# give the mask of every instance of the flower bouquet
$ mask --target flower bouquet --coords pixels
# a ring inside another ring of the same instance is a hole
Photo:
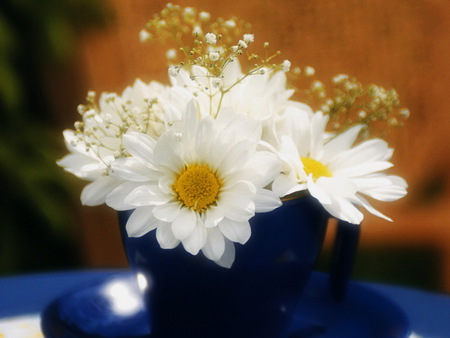
[[[365,196],[382,201],[393,201],[405,196],[407,185],[402,178],[383,172],[393,166],[390,159],[394,151],[376,133],[388,126],[399,126],[410,112],[400,107],[397,92],[374,85],[363,86],[356,78],[341,74],[332,78],[329,86],[316,79],[313,67],[294,67],[289,60],[279,60],[280,52],[270,53],[270,43],[257,43],[249,24],[236,18],[212,20],[209,13],[169,4],[149,21],[139,35],[142,41],[157,43],[161,41],[174,44],[167,50],[169,85],[156,82],[145,83],[138,79],[121,93],[87,94],[87,103],[78,107],[81,118],[73,130],[63,131],[69,153],[57,163],[73,175],[90,182],[82,191],[81,200],[84,205],[94,206],[105,203],[120,213],[126,244],[143,237],[147,240],[132,245],[141,247],[152,246],[151,258],[142,258],[142,251],[127,249],[130,264],[146,270],[156,287],[151,296],[161,302],[150,300],[150,311],[157,313],[166,299],[160,285],[173,285],[172,291],[186,283],[201,290],[190,304],[201,304],[211,312],[215,302],[205,303],[200,299],[222,293],[221,303],[233,298],[230,312],[246,306],[245,295],[258,285],[256,277],[245,276],[245,283],[253,286],[236,291],[240,284],[233,284],[233,271],[251,271],[258,276],[272,274],[258,263],[273,242],[281,241],[279,233],[286,232],[289,237],[306,237],[303,247],[323,239],[323,230],[329,216],[356,227],[363,219],[362,209],[382,218],[391,220],[372,206]],[[301,223],[303,219],[319,232],[311,237],[303,236],[299,226],[289,224],[298,232],[284,229],[276,219],[283,219],[283,223]],[[212,279],[190,268],[191,264],[204,264],[217,275]],[[291,247],[280,256],[289,265],[298,260],[299,253]],[[167,333],[170,322],[159,332],[157,328],[164,319],[163,315],[152,318],[158,336],[179,336]],[[159,255],[170,257],[174,251],[183,258],[182,263],[159,263]],[[155,275],[162,265],[169,265],[171,277],[160,280]],[[299,297],[290,295],[283,305],[288,313]],[[263,245],[253,245],[262,231],[271,231]],[[244,252],[246,246],[255,246],[259,251],[248,258]],[[310,270],[318,250],[315,246],[307,265]],[[232,286],[233,292],[222,291],[223,279]],[[189,312],[182,304],[180,291],[173,303]],[[275,286],[269,282],[262,292],[269,293]],[[277,279],[284,280],[296,274],[291,271]],[[293,212],[287,218],[281,213],[286,207]],[[250,332],[244,337],[266,337]],[[246,323],[254,319],[247,314],[256,308],[247,310]],[[186,270],[186,275],[177,275],[174,271]],[[149,260],[158,266],[146,268]],[[288,285],[278,286],[288,294]],[[273,314],[258,319],[271,320]],[[210,286],[204,286],[203,279],[207,279]],[[302,272],[303,279],[307,280],[307,272]],[[230,330],[225,336],[235,337]],[[271,257],[271,263],[281,261]],[[262,219],[264,226],[255,223]]]

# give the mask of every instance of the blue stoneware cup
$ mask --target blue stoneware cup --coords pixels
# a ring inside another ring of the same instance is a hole
[[[130,265],[138,273],[147,276],[149,286],[144,296],[148,311],[152,338],[235,338],[287,338],[295,309],[321,249],[328,221],[330,217],[317,200],[308,195],[284,202],[280,208],[268,213],[256,214],[251,220],[252,235],[245,245],[236,244],[236,259],[230,269],[221,267],[201,255],[194,256],[186,252],[181,246],[169,250],[161,249],[153,231],[139,238],[131,238],[126,235],[125,224],[132,211],[119,212],[124,245]],[[337,300],[344,297],[358,238],[358,226],[340,222],[335,244],[334,260],[331,275],[331,291]]]

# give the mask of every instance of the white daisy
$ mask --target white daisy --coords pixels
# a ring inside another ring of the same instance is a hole
[[[92,206],[104,203],[107,194],[122,182],[112,175],[110,168],[112,162],[119,158],[127,156],[122,143],[122,136],[127,131],[141,131],[156,138],[165,131],[173,121],[181,119],[181,111],[192,98],[191,94],[181,88],[166,87],[156,82],[146,84],[137,79],[133,86],[125,89],[121,96],[113,93],[103,93],[97,103],[82,107],[83,122],[78,122],[78,131],[67,130],[63,133],[69,153],[57,163],[67,171],[81,178],[92,182],[83,189],[81,197],[82,204]]]
[[[325,209],[333,216],[345,221],[356,224],[362,223],[363,215],[356,206],[361,206],[373,214],[386,219],[391,220],[372,207],[362,195],[366,195],[372,198],[383,201],[391,201],[396,200],[406,195],[407,184],[402,178],[381,173],[380,172],[393,166],[389,161],[393,152],[386,142],[380,139],[369,140],[352,147],[362,127],[356,126],[337,136],[332,138],[324,131],[329,118],[319,111],[308,120],[305,114],[301,115],[302,122],[309,122],[301,128],[296,128],[299,124],[292,123],[292,128],[290,132],[280,138],[279,152],[285,166],[281,175],[274,180],[273,190],[282,196],[307,189],[312,196],[319,200]]]
[[[272,152],[258,150],[261,130],[258,122],[246,119],[240,116],[232,116],[231,112],[219,115],[216,120],[208,116],[197,120],[198,111],[193,101],[188,106],[181,124],[181,133],[169,130],[156,140],[142,133],[129,133],[124,136],[124,144],[127,151],[132,157],[120,159],[113,164],[114,173],[127,182],[115,189],[107,198],[107,204],[117,210],[135,209],[127,222],[127,231],[129,236],[138,237],[156,229],[156,238],[162,248],[173,248],[181,242],[187,252],[195,255],[201,250],[206,257],[225,267],[230,267],[234,260],[234,242],[244,244],[249,239],[251,232],[249,220],[257,212],[265,212],[273,210],[281,204],[277,195],[265,188],[279,172],[279,161]]]

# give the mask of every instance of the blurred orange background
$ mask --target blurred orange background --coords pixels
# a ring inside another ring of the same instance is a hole
[[[357,269],[369,270],[371,264],[404,270],[410,280],[434,278],[435,282],[432,286],[436,290],[450,292],[450,228],[449,219],[450,191],[449,187],[450,169],[450,94],[450,7],[445,0],[394,1],[386,0],[313,0],[253,0],[241,1],[179,0],[176,4],[210,12],[213,18],[237,16],[252,24],[256,42],[269,41],[274,50],[282,50],[282,56],[297,65],[315,67],[318,78],[326,80],[340,72],[355,76],[364,84],[375,83],[387,88],[396,88],[402,104],[410,109],[411,115],[404,128],[398,129],[389,141],[395,149],[393,173],[404,177],[410,185],[408,196],[401,201],[376,205],[381,211],[394,219],[394,224],[367,216],[362,226],[361,249],[362,255],[357,262]],[[147,81],[155,80],[168,83],[165,52],[149,43],[139,43],[139,32],[151,17],[165,6],[166,0],[110,0],[106,2],[109,9],[105,27],[82,35],[72,65],[48,77],[46,90],[60,128],[71,128],[77,118],[76,105],[83,102],[87,90],[120,92],[137,78]],[[86,267],[126,266],[118,232],[115,212],[104,206],[91,208],[75,205],[79,219],[77,231],[82,248],[83,261]],[[398,267],[392,267],[391,261],[411,249],[417,249],[415,255],[405,257]],[[434,265],[433,276],[418,266]],[[372,255],[364,261],[364,252],[382,252]],[[78,190],[85,184],[78,182]],[[370,274],[360,278],[372,278]]]

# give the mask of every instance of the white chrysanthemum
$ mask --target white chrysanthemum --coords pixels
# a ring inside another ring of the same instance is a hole
[[[69,153],[57,163],[64,169],[78,177],[92,182],[83,189],[81,200],[84,205],[98,205],[104,203],[106,195],[121,182],[111,174],[110,166],[113,161],[127,155],[123,148],[122,137],[126,131],[137,131],[145,133],[153,137],[157,137],[165,131],[172,122],[181,119],[181,111],[193,96],[181,88],[166,87],[156,82],[146,84],[137,79],[133,86],[125,89],[121,96],[113,93],[105,93],[101,95],[97,106],[87,107],[84,113],[82,122],[77,123],[81,127],[76,131],[67,130],[63,133]]]
[[[380,139],[369,140],[352,147],[362,127],[356,126],[337,136],[332,138],[324,131],[328,120],[328,116],[324,116],[319,111],[310,118],[305,114],[299,117],[303,123],[295,123],[286,124],[293,126],[290,132],[280,138],[279,152],[285,166],[281,175],[275,179],[272,186],[274,191],[283,196],[299,191],[307,189],[312,196],[319,200],[325,209],[333,216],[351,223],[358,224],[362,221],[363,217],[357,206],[363,207],[376,216],[391,220],[370,205],[363,195],[382,201],[393,201],[405,196],[407,184],[402,178],[380,172],[393,166],[389,161],[393,152],[388,146],[386,142]],[[301,124],[303,128],[297,128]]]
[[[188,90],[195,95],[201,108],[201,113],[213,116],[218,115],[221,109],[231,107],[235,111],[250,118],[264,121],[283,110],[285,106],[290,104],[289,98],[293,95],[293,90],[287,89],[286,76],[281,70],[274,73],[266,72],[250,75],[246,75],[242,73],[239,61],[236,59],[227,65],[223,71],[223,75],[220,86],[216,86],[217,77],[211,76],[206,68],[199,66],[194,66],[187,70],[182,68],[175,74],[170,79],[173,86],[184,88]]]
[[[281,204],[277,195],[264,188],[279,174],[279,161],[274,153],[258,150],[261,131],[259,122],[235,116],[230,112],[220,115],[216,120],[208,116],[197,120],[198,111],[193,101],[188,106],[182,123],[180,133],[170,130],[165,133],[157,140],[140,133],[129,133],[124,136],[124,144],[131,157],[117,160],[113,165],[114,173],[127,182],[116,188],[108,197],[106,203],[117,210],[135,209],[129,219],[126,227],[129,236],[138,237],[156,229],[156,238],[162,248],[173,248],[181,242],[187,252],[196,255],[201,249],[206,257],[225,267],[230,267],[234,260],[234,241],[243,244],[249,239],[251,232],[249,220],[257,212],[265,212],[273,210]]]

